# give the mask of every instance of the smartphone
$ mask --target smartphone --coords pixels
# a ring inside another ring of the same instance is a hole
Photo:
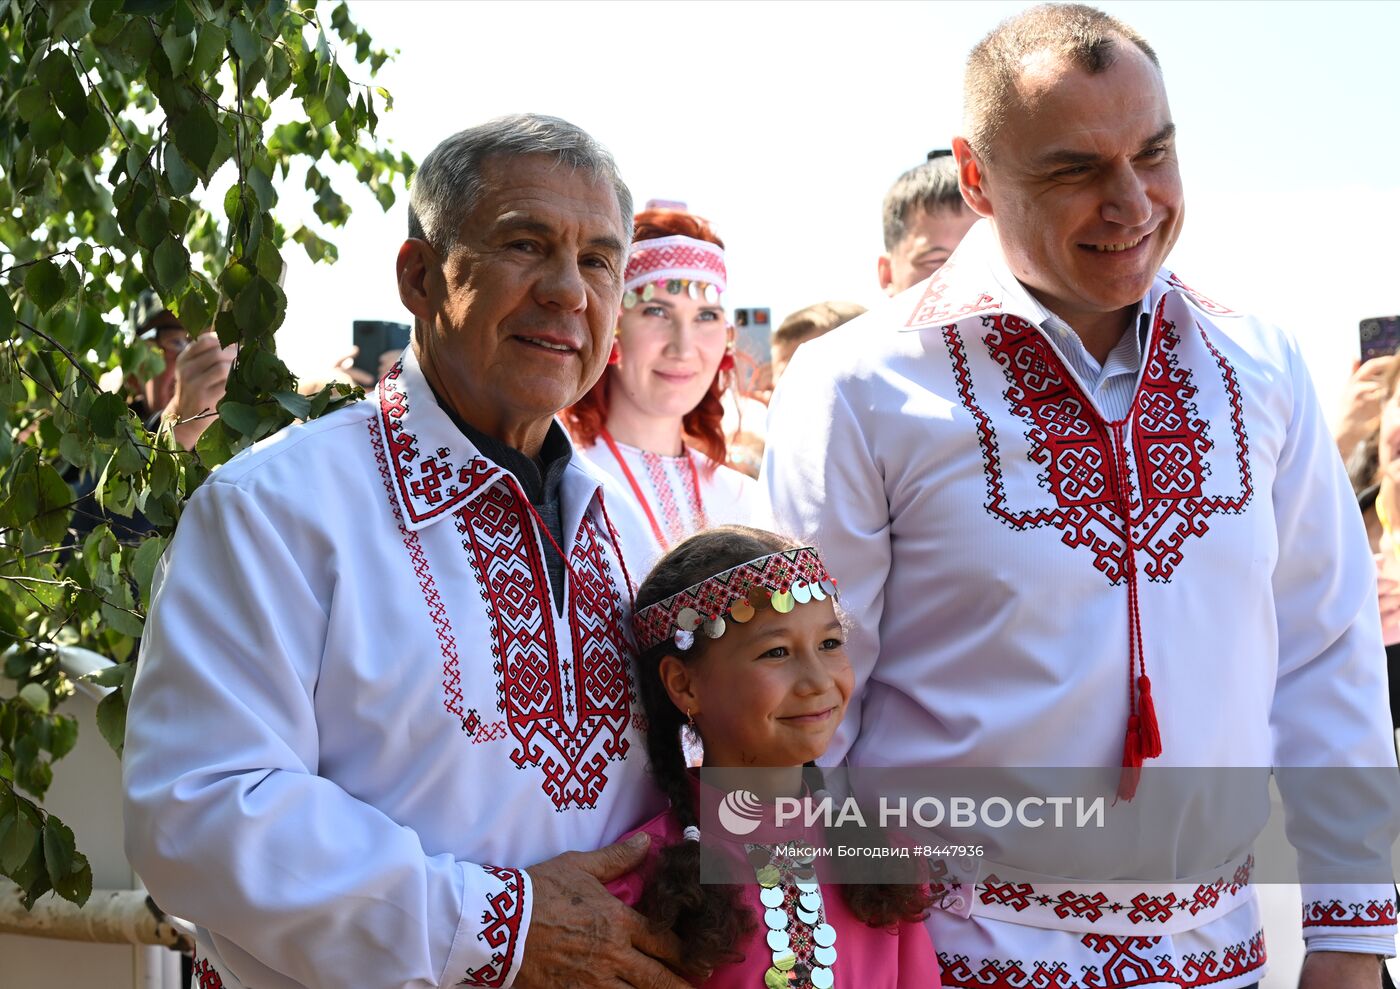
[[[1388,316],[1364,319],[1359,322],[1359,332],[1361,359],[1364,362],[1378,356],[1386,356],[1394,354],[1400,349],[1400,316]]]
[[[353,343],[359,349],[352,366],[367,372],[377,380],[379,376],[379,360],[384,351],[406,349],[409,343],[411,328],[408,324],[393,322],[358,320],[353,322]]]
[[[771,336],[772,332],[771,313],[770,308],[739,308],[734,311],[734,324],[736,331],[736,362],[737,386],[740,394],[749,395],[753,393],[755,378],[771,364]]]

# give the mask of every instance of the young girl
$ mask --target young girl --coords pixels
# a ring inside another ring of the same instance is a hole
[[[816,553],[765,531],[729,525],[690,537],[662,558],[637,592],[634,625],[639,650],[638,677],[646,717],[650,772],[670,799],[671,809],[639,828],[651,835],[651,856],[642,869],[607,887],[662,929],[672,929],[681,940],[688,970],[713,973],[703,985],[717,989],[827,989],[833,985],[866,989],[938,989],[938,964],[921,918],[929,905],[928,889],[913,885],[820,885],[811,869],[768,849],[725,834],[710,834],[706,840],[728,841],[751,881],[739,886],[700,883],[698,782],[687,769],[681,741],[682,728],[700,734],[706,768],[768,769],[768,796],[801,794],[805,777],[819,791],[820,775],[813,761],[824,751],[846,710],[853,684],[843,628],[834,607],[835,586]]]

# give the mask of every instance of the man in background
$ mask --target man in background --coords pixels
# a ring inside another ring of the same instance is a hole
[[[877,263],[877,274],[882,290],[890,297],[925,279],[941,268],[978,217],[964,202],[959,186],[956,163],[949,150],[934,150],[924,163],[903,173],[887,193],[883,206],[884,251]]]
[[[137,395],[136,410],[149,429],[156,430],[164,419],[170,422],[174,437],[183,449],[192,450],[202,434],[214,422],[216,405],[224,396],[228,378],[237,352],[236,347],[220,347],[217,337],[210,329],[193,336],[176,316],[167,309],[154,292],[144,289],[132,307],[130,322],[135,338],[157,348],[164,357],[164,369],[146,382],[130,382]]]

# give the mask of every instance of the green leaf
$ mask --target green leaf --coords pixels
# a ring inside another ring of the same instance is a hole
[[[73,863],[76,848],[72,830],[50,814],[44,825],[42,832],[43,847],[45,863],[50,883],[56,887],[68,874]]]
[[[287,88],[291,80],[292,66],[281,46],[275,46],[271,51],[268,68],[265,77],[265,84],[269,100],[276,100]]]
[[[63,127],[64,141],[75,157],[82,159],[94,153],[106,144],[111,131],[109,120],[101,105],[94,100],[89,100],[89,111],[77,122],[70,120]]]
[[[100,686],[114,688],[120,687],[126,675],[126,664],[116,664],[85,675],[79,680],[93,683]]]
[[[255,433],[260,417],[257,409],[253,406],[225,399],[219,403],[218,408],[220,419],[242,435],[251,436]]]
[[[109,746],[120,758],[122,754],[126,721],[126,705],[121,693],[116,690],[99,701],[95,712],[97,725],[100,733]]]
[[[46,152],[58,142],[62,133],[63,122],[56,109],[51,105],[46,107],[29,125],[29,137],[36,151],[40,153]]]
[[[44,260],[32,265],[26,275],[24,285],[30,299],[42,314],[49,312],[63,299],[66,285],[61,267],[52,261]]]
[[[49,464],[42,464],[38,470],[38,513],[33,524],[40,537],[54,543],[59,542],[67,531],[72,513],[71,504],[74,500],[72,489],[57,470]]]
[[[271,182],[270,176],[265,173],[255,164],[246,174],[247,182],[252,189],[260,208],[264,212],[270,211],[277,201],[277,194]]]
[[[37,69],[37,76],[65,117],[72,119],[81,118],[87,111],[86,94],[68,56],[58,49],[52,49]]]
[[[31,122],[41,114],[43,110],[51,106],[51,101],[47,92],[41,87],[37,85],[30,85],[19,90],[15,96],[15,106],[21,118],[26,122]]]
[[[172,237],[167,236],[154,251],[155,281],[162,294],[167,297],[175,297],[183,285],[190,269],[189,255],[184,246]]]
[[[228,32],[216,24],[210,23],[202,23],[197,28],[197,42],[189,67],[189,74],[197,80],[212,76],[222,62],[229,37]]]
[[[185,196],[193,190],[197,180],[195,175],[185,163],[177,148],[167,145],[164,154],[164,172],[171,194],[175,196]]]
[[[122,396],[112,392],[102,392],[95,397],[88,411],[89,420],[94,434],[103,439],[117,436],[117,423],[127,415],[127,406]]]
[[[49,746],[49,751],[54,759],[60,759],[72,751],[78,739],[78,724],[76,719],[68,716],[58,715],[53,718]]]
[[[29,683],[19,690],[18,695],[19,699],[37,714],[47,714],[50,707],[50,700],[48,692],[38,683]]]
[[[148,607],[150,590],[155,569],[166,546],[165,537],[154,536],[144,540],[133,556],[131,564],[132,577],[136,580],[143,607]]]
[[[8,781],[13,781],[14,777],[14,768],[12,760],[8,753],[0,751],[0,779]],[[6,794],[0,796],[0,806],[3,806],[3,800],[4,796],[10,796],[11,801],[13,799],[12,795]],[[3,844],[4,831],[0,829],[0,844]],[[4,819],[3,813],[0,813],[0,820]]]
[[[260,54],[260,44],[246,23],[241,20],[234,20],[231,25],[231,42],[234,52],[243,63],[251,63],[258,59]]]
[[[40,842],[40,829],[36,827],[32,819],[21,809],[17,809],[10,828],[0,840],[0,871],[12,876],[31,856]]]
[[[239,293],[234,302],[233,313],[238,326],[245,334],[260,334],[272,327],[276,316],[275,308],[277,300],[275,286],[260,275],[256,275]]]
[[[15,315],[13,307],[7,292],[0,290],[0,339],[8,339],[13,331],[15,324]],[[11,360],[8,355],[0,354],[0,380],[4,380],[11,369]]]
[[[61,897],[81,906],[89,899],[92,889],[92,872],[89,862],[82,853],[74,851],[68,874],[57,881],[53,882],[53,888]]]
[[[121,8],[123,13],[139,17],[158,17],[174,5],[175,0],[124,0]]]
[[[206,178],[218,144],[219,128],[213,116],[203,104],[196,104],[174,124],[173,136],[177,147],[187,163],[198,173]]]
[[[344,71],[336,64],[329,73],[324,98],[326,112],[332,120],[338,120],[345,111],[348,105],[349,83]]]
[[[279,391],[273,396],[281,407],[297,419],[308,419],[310,410],[311,402],[309,397],[293,391]]]
[[[167,237],[169,224],[165,213],[159,201],[153,198],[140,213],[136,219],[135,230],[137,241],[144,247],[155,248]]]
[[[194,32],[183,33],[177,30],[176,25],[172,24],[162,36],[161,45],[171,65],[172,74],[179,76],[184,75],[196,50],[196,37]]]

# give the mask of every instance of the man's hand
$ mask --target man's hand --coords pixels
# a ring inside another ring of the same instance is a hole
[[[221,348],[217,336],[207,330],[182,351],[176,361],[174,394],[165,411],[166,417],[175,420],[172,430],[177,442],[185,449],[193,449],[198,439],[214,420],[213,411],[224,396],[228,377],[237,351],[236,347]]]
[[[1372,436],[1379,426],[1381,405],[1384,399],[1385,378],[1397,358],[1387,354],[1356,365],[1348,382],[1343,400],[1342,415],[1333,434],[1344,460],[1350,457],[1356,446]]]
[[[1381,985],[1381,961],[1376,955],[1329,951],[1319,951],[1306,954],[1300,976],[1299,989],[1378,989]]]
[[[671,932],[651,933],[645,919],[608,892],[602,884],[630,872],[644,861],[649,838],[639,833],[624,843],[616,843],[594,852],[568,852],[527,869],[533,887],[533,909],[521,966],[514,984],[519,989],[558,989],[562,987],[634,987],[638,989],[686,989],[688,984],[666,968],[666,963],[680,969],[680,946]]]

